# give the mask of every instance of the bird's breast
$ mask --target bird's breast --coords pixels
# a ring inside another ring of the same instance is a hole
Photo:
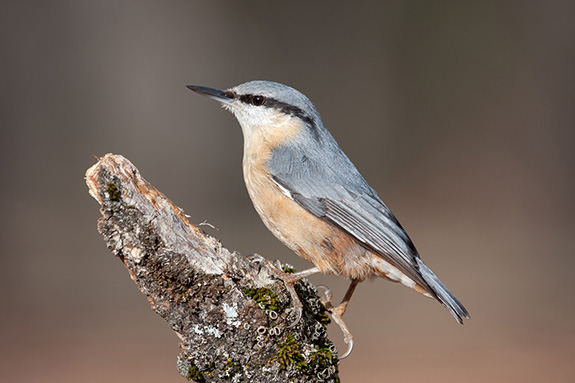
[[[270,153],[263,151],[253,151],[244,153],[244,162],[243,167],[245,183],[249,194],[255,208],[265,225],[277,238],[301,257],[311,262],[325,273],[332,273],[349,278],[364,279],[373,273],[370,266],[365,262],[366,250],[348,235],[339,229],[314,215],[283,193],[279,186],[274,182],[267,166],[270,158]]]

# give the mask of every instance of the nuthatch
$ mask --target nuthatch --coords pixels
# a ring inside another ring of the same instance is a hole
[[[191,90],[216,100],[235,115],[241,126],[244,138],[243,173],[248,192],[256,210],[267,227],[277,238],[301,257],[313,263],[316,267],[293,274],[275,272],[285,283],[301,316],[301,305],[292,285],[298,280],[318,272],[335,274],[350,279],[351,283],[342,302],[334,308],[329,301],[326,306],[343,331],[349,354],[353,344],[352,337],[341,318],[357,284],[368,277],[379,276],[398,282],[442,303],[459,323],[470,318],[468,312],[449,290],[421,260],[413,243],[391,211],[378,196],[343,152],[324,125],[318,112],[309,99],[297,90],[279,83],[264,81],[251,81],[226,90],[220,90],[197,86],[187,86]]]

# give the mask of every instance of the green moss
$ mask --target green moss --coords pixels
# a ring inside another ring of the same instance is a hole
[[[311,359],[312,362],[318,364],[322,365],[325,364],[330,364],[332,363],[333,355],[329,348],[324,346],[320,347],[316,345],[315,347],[316,351],[312,354]]]
[[[331,321],[327,313],[327,310],[324,310],[324,311],[315,315],[315,318],[321,323],[325,326],[327,326]]]
[[[283,271],[286,273],[296,273],[296,269],[292,267],[288,266],[283,266]]]
[[[259,288],[255,289],[251,288],[244,288],[243,291],[245,295],[253,299],[262,307],[273,311],[277,310],[280,302],[279,301],[278,295],[272,292],[266,288]]]
[[[188,381],[192,380],[196,382],[201,383],[205,382],[205,379],[203,375],[202,371],[200,371],[198,367],[194,365],[193,365],[189,368],[188,372],[188,376],[187,377]]]
[[[110,201],[115,201],[119,200],[120,196],[120,191],[116,185],[112,182],[108,182],[107,185],[106,192],[108,195]]]
[[[284,370],[293,365],[297,371],[304,371],[307,367],[307,363],[305,363],[304,358],[299,351],[299,345],[297,344],[293,334],[288,334],[284,342],[278,342],[277,345],[279,349],[279,354],[273,359],[280,364],[280,368]]]

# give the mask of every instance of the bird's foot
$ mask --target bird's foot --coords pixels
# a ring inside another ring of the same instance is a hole
[[[330,313],[333,321],[338,324],[344,336],[344,341],[348,346],[347,351],[338,359],[343,359],[350,355],[353,349],[354,343],[353,336],[350,332],[342,318],[341,312],[346,310],[341,308],[341,304],[328,310]]]
[[[332,319],[340,328],[342,332],[344,337],[344,341],[348,346],[347,351],[338,359],[343,359],[350,355],[353,349],[354,344],[353,337],[342,318],[347,306],[348,302],[344,301],[337,306],[333,306],[332,301],[333,293],[332,295],[331,289],[324,285],[318,285],[325,290],[323,303],[326,308]]]
[[[295,289],[295,283],[303,278],[318,272],[320,269],[314,268],[294,273],[289,273],[285,272],[268,260],[256,254],[251,256],[252,260],[266,265],[268,272],[276,278],[282,281],[290,295],[290,298],[292,302],[292,309],[296,315],[296,319],[287,327],[291,328],[297,325],[301,319],[303,310],[303,306]]]
[[[298,295],[295,289],[295,283],[300,279],[294,278],[294,274],[287,273],[281,270],[270,261],[265,258],[264,263],[267,267],[268,271],[276,278],[281,280],[286,288],[286,289],[290,295],[290,298],[292,302],[292,309],[296,316],[295,320],[290,324],[286,327],[291,328],[297,325],[301,319],[302,315],[303,307]]]

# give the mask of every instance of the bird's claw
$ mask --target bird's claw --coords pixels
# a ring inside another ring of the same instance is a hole
[[[318,285],[317,287],[325,290],[323,303],[327,311],[330,315],[332,319],[340,328],[344,336],[344,341],[348,346],[347,351],[338,359],[343,359],[350,355],[353,349],[354,342],[353,337],[342,318],[343,314],[345,311],[347,304],[346,302],[341,304],[337,306],[333,306],[332,301],[333,295],[331,289],[324,285]]]
[[[292,328],[298,324],[302,317],[303,306],[295,289],[295,283],[300,279],[294,278],[293,274],[286,273],[282,271],[279,267],[275,265],[270,261],[256,254],[253,257],[255,262],[262,263],[266,265],[268,270],[272,275],[278,279],[282,280],[286,289],[289,293],[293,308],[291,309],[296,312],[296,317],[295,321],[288,325],[287,328]]]
[[[353,349],[354,342],[353,337],[342,318],[340,313],[345,310],[340,309],[341,304],[337,306],[327,310],[331,315],[333,322],[337,323],[343,333],[344,337],[344,342],[348,345],[348,349],[343,355],[338,358],[343,359],[350,355]]]
[[[317,287],[316,288],[325,290],[324,291],[324,297],[321,301],[325,308],[329,311],[329,309],[333,308],[332,302],[333,294],[330,288],[325,285],[317,285]]]

